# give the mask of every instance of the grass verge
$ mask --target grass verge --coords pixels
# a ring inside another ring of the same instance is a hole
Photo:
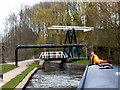
[[[69,62],[72,64],[90,64],[88,60],[84,59],[85,60],[80,60]]]
[[[15,65],[7,64],[0,64],[0,73],[4,73],[3,74],[17,67]]]
[[[61,61],[53,61],[56,62],[61,63]]]
[[[2,90],[6,89],[13,90],[13,88],[15,88],[25,77],[28,73],[36,67],[38,67],[38,65],[30,64],[32,65],[28,65],[30,66],[24,71],[20,74],[18,75],[10,81],[4,85],[2,86]]]

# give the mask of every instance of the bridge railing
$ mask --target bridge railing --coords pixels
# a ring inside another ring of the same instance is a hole
[[[61,51],[55,51],[53,52],[41,52],[40,56],[38,57],[42,59],[49,58],[65,58],[65,56],[63,52]]]

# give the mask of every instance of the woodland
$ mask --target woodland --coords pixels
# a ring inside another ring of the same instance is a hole
[[[119,20],[120,10],[120,3],[118,2],[41,2],[32,6],[27,6],[21,7],[19,14],[11,13],[5,21],[5,26],[3,42],[4,42],[4,59],[7,60],[14,60],[15,54],[14,55],[15,48],[19,45],[44,45],[49,44],[60,45],[64,44],[65,36],[66,31],[60,30],[48,30],[48,27],[51,27],[52,25],[61,26],[79,26],[94,27],[94,30],[87,32],[80,31],[76,31],[77,43],[80,44],[85,44],[89,46],[89,50],[91,51],[95,51],[102,59],[108,59],[115,63],[116,62],[120,59],[120,31],[119,24],[120,18]],[[19,50],[19,59],[22,60],[28,59],[34,57],[32,56],[38,57],[40,53],[40,51],[47,51],[49,50],[45,48],[43,49],[29,49]]]

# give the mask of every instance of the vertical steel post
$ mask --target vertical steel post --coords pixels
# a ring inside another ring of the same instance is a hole
[[[15,51],[15,65],[18,66],[18,53],[17,55],[18,48],[16,48]]]
[[[65,40],[64,44],[68,43],[67,42],[67,38],[69,40],[69,44],[70,42],[69,30],[67,30],[65,38]],[[70,58],[70,49],[68,53],[68,58]],[[65,52],[65,48],[66,49],[65,47],[63,52]]]
[[[75,29],[73,28],[74,40],[77,45],[76,33],[75,34]],[[78,59],[80,55],[78,51],[78,47],[76,47],[77,51]]]
[[[69,34],[70,39],[69,43],[72,44],[73,35],[73,31],[72,29],[72,34]],[[71,53],[73,59],[73,51],[72,53],[73,49],[72,51],[73,47],[70,47],[69,50]]]

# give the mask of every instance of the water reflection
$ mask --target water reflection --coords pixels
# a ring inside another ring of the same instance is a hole
[[[82,77],[83,71],[82,71],[78,69],[71,69],[63,68],[59,68],[59,65],[57,65],[53,64],[55,65],[48,63],[45,64],[45,69],[41,70],[43,69],[38,70],[33,76],[30,80],[27,86],[25,87],[28,88],[77,88],[80,82],[80,80]]]

